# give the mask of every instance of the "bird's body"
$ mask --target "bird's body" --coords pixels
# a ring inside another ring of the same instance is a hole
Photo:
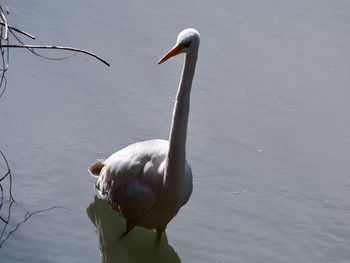
[[[127,220],[127,232],[137,225],[156,230],[160,232],[164,231],[167,225],[178,212],[181,207],[187,203],[192,191],[192,170],[186,159],[186,141],[191,87],[196,64],[199,45],[199,33],[193,29],[186,29],[179,34],[176,46],[163,57],[157,64],[161,64],[169,58],[180,53],[186,53],[184,67],[175,102],[169,141],[163,140],[150,140],[132,144],[113,154],[105,160],[100,161],[90,166],[89,170],[92,175],[97,176],[96,187],[102,197]]]
[[[115,153],[103,162],[104,166],[96,183],[96,187],[100,193],[112,207],[128,220],[128,228],[132,228],[133,225],[139,225],[151,229],[164,230],[167,224],[177,213],[181,206],[187,202],[192,192],[192,174],[190,166],[186,163],[185,168],[185,175],[179,183],[181,189],[173,189],[169,182],[164,182],[164,176],[166,164],[166,158],[169,146],[168,140],[150,140],[132,144]]]

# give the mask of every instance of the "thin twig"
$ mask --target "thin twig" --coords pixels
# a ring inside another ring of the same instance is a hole
[[[2,19],[4,27],[5,27],[4,40],[7,40],[8,38],[8,24],[6,16],[3,14],[5,13],[1,5],[0,7],[0,15]]]
[[[71,51],[80,52],[94,57],[99,60],[103,63],[108,66],[110,66],[110,64],[106,61],[97,55],[88,51],[76,48],[60,46],[53,46],[35,45],[2,45],[2,47],[7,48],[17,48],[36,49],[54,49]]]
[[[8,25],[7,26],[10,31],[12,30],[22,34],[34,40],[36,39],[36,37],[24,31]],[[0,22],[0,25],[5,26],[7,25],[4,22]]]
[[[45,59],[54,60],[62,60],[70,58],[76,55],[78,53],[74,53],[73,55],[65,57],[55,58],[50,57],[42,55],[38,53],[36,53],[34,49],[32,49],[28,48],[27,50],[31,52],[33,54],[37,56]],[[12,35],[21,45],[25,45],[25,44],[11,29],[9,30]]]

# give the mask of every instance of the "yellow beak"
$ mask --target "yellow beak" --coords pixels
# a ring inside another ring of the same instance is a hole
[[[181,45],[177,45],[174,47],[166,54],[159,60],[157,64],[161,64],[170,58],[178,54],[179,54],[179,53],[182,49]]]

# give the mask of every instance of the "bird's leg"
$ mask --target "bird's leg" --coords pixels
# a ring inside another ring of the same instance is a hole
[[[135,223],[131,221],[128,221],[127,219],[126,224],[126,228],[125,232],[121,235],[121,238],[125,237],[132,229],[133,231],[134,226],[135,228]]]
[[[134,226],[135,228],[135,223],[131,221],[127,220],[127,222],[126,226],[127,232],[131,232],[129,231],[133,230]]]
[[[158,232],[158,230],[156,234],[156,238],[155,243],[157,247],[159,245],[161,240],[162,232]]]
[[[161,233],[160,234],[165,231],[165,230],[167,226],[167,224],[166,224],[162,226],[161,226],[156,229],[157,233]]]
[[[156,244],[159,245],[159,242],[160,244],[162,234],[165,230],[167,225],[163,225],[165,226],[162,226],[156,229]]]
[[[121,234],[120,239],[122,239],[131,231],[126,230]]]

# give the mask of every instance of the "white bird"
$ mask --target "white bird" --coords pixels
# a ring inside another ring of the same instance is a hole
[[[151,229],[156,229],[157,233],[162,233],[181,207],[187,203],[192,192],[192,173],[190,165],[186,160],[186,146],[187,128],[190,105],[190,93],[196,65],[200,40],[200,36],[197,30],[190,28],[182,31],[178,36],[176,44],[171,50],[158,61],[159,65],[175,55],[185,53],[185,59],[182,74],[177,93],[173,113],[169,141],[158,139],[134,143],[111,155],[108,159],[97,162],[89,167],[89,172],[98,178],[95,184],[102,198],[106,200],[116,211],[126,219],[126,234],[137,225]]]

